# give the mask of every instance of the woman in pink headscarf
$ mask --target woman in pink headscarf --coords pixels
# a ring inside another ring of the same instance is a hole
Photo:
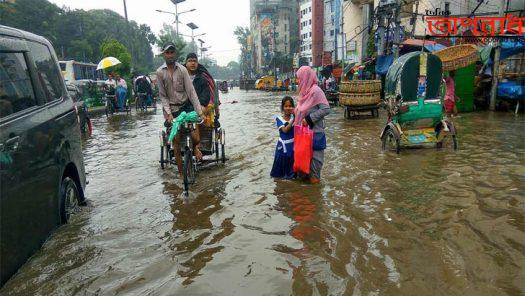
[[[297,71],[296,75],[299,87],[299,97],[297,106],[295,110],[295,119],[294,124],[308,126],[314,131],[313,157],[310,166],[310,170],[309,181],[314,184],[320,183],[321,171],[324,161],[324,149],[326,148],[325,123],[324,119],[330,112],[329,104],[324,93],[317,84],[318,80],[314,71],[309,66],[303,66]]]

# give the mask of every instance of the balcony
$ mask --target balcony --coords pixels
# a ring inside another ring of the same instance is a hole
[[[374,0],[345,0],[345,2],[349,1],[353,4],[358,5],[370,4],[374,4]]]

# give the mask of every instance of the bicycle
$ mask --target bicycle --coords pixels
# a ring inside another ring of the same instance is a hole
[[[221,163],[225,163],[227,159],[225,153],[225,131],[220,126],[217,119],[214,128],[201,128],[201,150],[203,157],[209,157],[203,159],[197,163],[195,156],[194,158],[193,141],[190,134],[198,127],[199,123],[191,122],[179,126],[180,140],[179,145],[181,145],[182,169],[184,193],[187,197],[190,185],[195,183],[196,174],[198,167],[203,167],[211,163],[217,164]],[[176,165],[175,154],[174,150],[168,138],[171,131],[171,124],[165,122],[166,129],[160,132],[160,161],[161,169],[165,169],[166,165],[172,164]]]

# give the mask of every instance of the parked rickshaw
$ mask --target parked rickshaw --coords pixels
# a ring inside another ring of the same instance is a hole
[[[439,148],[450,145],[457,150],[456,129],[451,121],[444,117],[443,103],[444,95],[444,89],[442,76],[443,72],[442,62],[436,55],[422,52],[413,52],[402,56],[395,61],[387,73],[385,87],[385,103],[388,114],[387,122],[381,134],[383,150],[392,150],[399,153],[401,147],[416,147],[433,146]]]

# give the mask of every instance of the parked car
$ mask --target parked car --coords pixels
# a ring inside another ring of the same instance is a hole
[[[90,119],[88,115],[88,108],[78,87],[72,83],[66,82],[66,89],[76,106],[78,113],[80,125],[80,130],[83,136],[91,136],[92,130],[92,124]]]
[[[63,223],[67,223],[70,217],[84,201],[85,177],[78,117],[72,100],[67,92],[53,47],[45,38],[27,32],[0,25],[0,226],[0,285],[4,284],[33,253],[38,250],[53,230]]]

